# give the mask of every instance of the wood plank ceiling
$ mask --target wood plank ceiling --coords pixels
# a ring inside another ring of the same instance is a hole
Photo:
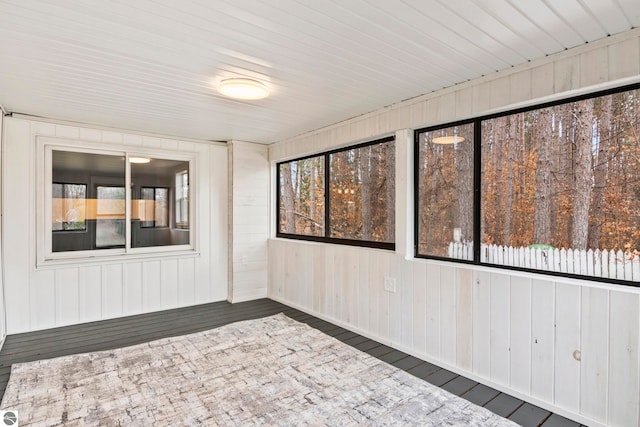
[[[7,110],[58,119],[204,140],[239,140],[270,143],[375,110],[382,107],[640,26],[640,0],[627,0],[183,0],[0,0],[0,102]],[[233,101],[218,94],[214,88],[221,79],[238,76],[249,77],[268,83],[273,95],[261,101]]]

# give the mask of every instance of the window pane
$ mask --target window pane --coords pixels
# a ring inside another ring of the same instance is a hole
[[[394,141],[387,142],[339,152],[330,155],[330,192],[329,196],[330,214],[330,237],[379,242],[393,243],[395,239],[395,168]]]
[[[176,213],[176,227],[182,229],[189,229],[189,179],[188,170],[183,170],[175,174]]]
[[[97,186],[96,231],[96,248],[103,248],[124,247],[125,243],[125,187]]]
[[[463,125],[422,132],[418,134],[418,249],[418,254],[444,257],[449,257],[469,260],[473,260],[473,157],[474,125],[471,123]]]
[[[640,277],[632,277],[640,243],[639,213],[640,209],[640,154],[640,93],[636,90],[559,105],[482,121],[482,234],[481,261],[495,264],[506,264],[527,268],[640,281]]]
[[[131,211],[131,248],[189,244],[189,211],[188,188],[189,162],[173,160],[151,158],[147,163],[130,163],[131,169],[132,202]],[[171,207],[169,203],[169,195],[172,191],[175,196],[175,205],[173,209],[173,223],[171,219]]]
[[[324,236],[324,156],[320,156],[301,160],[284,163],[279,165],[280,187],[279,214],[280,218],[279,231],[284,233],[314,236]]]
[[[124,156],[82,153],[54,150],[52,154],[52,232],[52,252],[59,252],[100,249],[124,245],[124,185],[125,167]],[[107,190],[106,194],[101,188],[111,189],[113,187],[120,187],[120,194],[116,197]],[[117,202],[109,201],[114,197],[121,199]]]
[[[71,231],[86,230],[86,185],[82,184],[52,183],[52,231]]]

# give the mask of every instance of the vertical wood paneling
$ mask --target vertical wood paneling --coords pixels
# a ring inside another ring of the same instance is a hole
[[[369,321],[370,327],[374,334],[381,336],[382,324],[386,319],[383,312],[388,308],[383,305],[382,293],[383,295],[383,283],[381,276],[383,273],[380,263],[381,255],[377,252],[370,253],[368,289],[369,301]]]
[[[638,322],[633,319],[640,319],[639,306],[640,301],[638,295],[625,292],[610,291],[610,313],[609,332],[610,336],[608,390],[608,414],[607,425],[626,426],[638,425],[639,419],[640,392],[638,379],[640,375],[639,368],[639,333]]]
[[[102,313],[106,318],[117,317],[123,315],[123,269],[121,264],[114,264],[112,265],[105,265],[102,269],[102,280],[103,284],[102,289]]]
[[[98,320],[102,318],[102,275],[101,266],[87,266],[79,268],[79,309],[80,321],[86,322]]]
[[[421,327],[418,325],[414,324],[414,301],[415,295],[414,272],[411,264],[400,256],[396,257],[399,264],[399,279],[398,283],[401,296],[401,305],[402,309],[400,318],[402,326],[400,343],[408,348],[416,348],[413,341],[414,333],[414,329]]]
[[[438,360],[441,356],[441,347],[440,343],[441,333],[441,307],[440,303],[441,295],[441,270],[439,265],[431,264],[427,264],[426,291],[427,296],[426,309],[427,318],[426,335],[427,353]]]
[[[608,58],[608,47],[602,47],[597,49],[589,51],[580,55],[580,83],[584,86],[595,85],[607,81],[609,68],[607,60]]]
[[[441,333],[440,338],[440,358],[448,363],[455,364],[456,358],[456,343],[457,339],[456,334],[457,312],[457,293],[458,287],[457,272],[455,267],[447,266],[442,266],[440,270],[441,271],[440,304],[440,329]]]
[[[536,67],[531,70],[531,93],[532,99],[540,98],[551,95],[555,93],[554,76],[554,63],[550,63],[542,65]]]
[[[555,291],[553,282],[538,280],[532,280],[531,333],[532,338],[531,345],[531,395],[544,401],[553,402],[554,368],[554,351]]]
[[[556,308],[555,321],[556,327],[555,350],[555,368],[556,378],[554,390],[555,402],[576,412],[579,408],[580,396],[580,371],[581,365],[579,353],[581,348],[580,331],[580,322],[581,300],[580,287],[562,284],[556,284]]]
[[[184,258],[179,260],[178,269],[179,278],[178,291],[179,292],[178,299],[178,305],[183,306],[192,305],[196,303],[195,294],[195,262],[193,258]]]
[[[487,378],[491,377],[491,277],[489,273],[485,272],[474,272],[475,281],[473,291],[473,323],[474,327],[473,342],[473,372]]]
[[[413,347],[420,353],[427,353],[427,333],[426,329],[427,321],[427,266],[423,263],[411,263],[413,270],[413,315]]]
[[[602,422],[606,422],[608,401],[606,392],[608,383],[609,350],[608,345],[609,317],[609,294],[607,290],[586,287],[581,289],[582,295],[582,312],[580,333],[582,358],[580,376],[580,412]]]
[[[163,309],[173,308],[178,305],[178,296],[179,292],[178,285],[179,280],[178,277],[178,260],[174,259],[170,259],[161,261],[161,305]]]
[[[123,309],[124,313],[129,315],[131,314],[140,313],[143,311],[142,290],[142,263],[138,262],[133,263],[127,263],[123,265]]]
[[[510,384],[512,388],[523,393],[529,393],[531,384],[531,280],[515,276],[511,277],[510,298]]]
[[[608,61],[609,71],[608,69],[609,78],[613,80],[635,76],[640,74],[640,38],[634,37],[609,46],[608,51]]]
[[[470,372],[472,368],[473,342],[473,281],[472,272],[467,269],[458,269],[458,297],[456,327],[456,350],[457,354],[456,361],[456,365]]]
[[[389,314],[390,318],[389,329],[389,337],[392,341],[400,343],[402,342],[404,322],[403,310],[407,310],[409,307],[404,306],[405,296],[407,289],[407,284],[405,283],[401,266],[401,257],[397,256],[393,256],[391,263],[391,270],[388,275],[391,278],[396,280],[396,284],[397,292],[392,292],[388,293],[389,299]]]
[[[55,312],[55,304],[51,304],[55,301],[55,271],[52,270],[33,272],[29,281],[30,285],[30,305],[27,313],[31,313],[30,320],[30,329],[44,329],[50,327],[55,324],[56,317]],[[10,306],[10,300],[6,303]]]
[[[510,333],[509,329],[510,321],[510,276],[502,274],[491,274],[491,314],[490,318],[491,326],[491,376],[496,381],[502,384],[509,385],[510,361],[509,351],[510,341]]]
[[[79,322],[79,276],[77,268],[68,268],[64,269],[57,269],[55,272],[55,297],[56,307],[55,311],[56,315],[56,325],[66,325]]]
[[[363,330],[371,330],[369,319],[369,278],[370,260],[369,251],[358,251],[357,257],[358,256],[356,268],[358,268],[357,289],[358,294],[356,315],[357,317],[357,326]],[[314,284],[315,282],[315,273],[314,275]]]
[[[326,280],[325,255],[325,246],[314,246],[313,251],[314,268],[313,273],[313,293],[314,309],[316,309],[319,313],[324,306],[326,298],[324,293]]]
[[[160,261],[144,261],[142,267],[142,293],[143,309],[145,312],[161,310],[161,300],[160,286],[161,280],[161,268]]]
[[[571,56],[559,60],[555,62],[554,75],[554,79],[555,84],[554,89],[556,93],[561,92],[569,91],[580,87],[580,59],[576,56]]]

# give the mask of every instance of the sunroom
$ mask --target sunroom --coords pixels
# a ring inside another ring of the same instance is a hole
[[[417,425],[640,426],[640,39],[640,3],[631,0],[565,1],[290,1],[76,2],[0,0],[1,214],[0,385],[4,425],[254,425]]]

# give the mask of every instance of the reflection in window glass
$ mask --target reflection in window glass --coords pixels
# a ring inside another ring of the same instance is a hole
[[[86,185],[82,184],[52,183],[52,231],[75,231],[86,230]]]
[[[124,223],[125,219],[124,202],[125,163],[124,156],[52,150],[52,197],[51,202],[52,252],[83,251],[124,246]],[[61,231],[83,231],[81,232],[67,233]]]
[[[395,238],[395,158],[393,141],[375,144],[330,154],[330,181],[329,185],[330,213],[330,237],[392,243]]]
[[[188,170],[183,170],[175,174],[176,214],[176,218],[175,223],[177,228],[184,229],[189,229],[189,177]]]
[[[143,187],[141,190],[141,198],[139,202],[140,225],[142,228],[157,227],[169,227],[169,221],[168,188],[147,188]]]
[[[151,158],[145,163],[130,163],[131,169],[132,194],[131,209],[131,248],[183,245],[189,244],[189,195],[188,188],[189,162],[166,159]],[[170,195],[172,191],[175,196],[175,206],[170,206],[171,200]],[[171,220],[172,209],[174,221]]]
[[[124,247],[125,243],[125,187],[97,186],[96,230],[95,235],[96,248]]]
[[[442,257],[452,257],[473,260],[473,176],[473,148],[474,134],[473,123],[421,132],[417,135],[418,153],[418,254]],[[462,253],[453,253],[454,244],[463,244],[467,250]]]
[[[279,231],[283,233],[313,236],[324,236],[324,230],[324,155],[285,163],[279,165],[280,190],[279,211],[280,222]]]

